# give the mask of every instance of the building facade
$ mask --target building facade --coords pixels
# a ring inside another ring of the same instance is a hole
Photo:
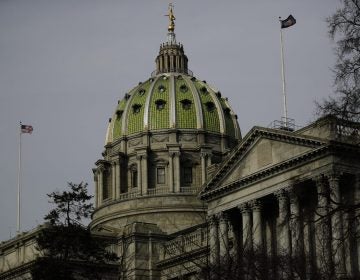
[[[342,121],[331,116],[320,119],[302,129],[292,130],[287,124],[272,128],[254,127],[242,138],[236,115],[220,92],[205,81],[196,78],[188,68],[188,59],[181,44],[176,41],[173,10],[170,6],[167,41],[160,46],[159,54],[156,58],[156,69],[149,78],[128,92],[118,103],[107,129],[104,152],[93,170],[95,185],[95,211],[89,226],[94,234],[110,236],[116,241],[108,248],[120,256],[117,279],[163,279],[233,279],[260,279],[259,274],[268,275],[268,279],[330,279],[360,279],[360,225],[358,217],[360,212],[360,124]],[[41,252],[36,251],[34,239],[40,228],[0,244],[0,279],[30,279],[31,264]],[[115,279],[108,275],[103,279]]]

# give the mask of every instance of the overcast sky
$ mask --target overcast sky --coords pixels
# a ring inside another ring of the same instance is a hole
[[[168,1],[96,0],[0,0],[0,236],[3,241],[16,233],[16,203],[19,120],[34,127],[33,135],[22,135],[23,153],[23,171],[22,230],[28,230],[42,223],[44,214],[50,209],[46,194],[56,189],[62,190],[70,180],[75,183],[88,182],[92,194],[93,190],[92,168],[103,150],[106,127],[119,99],[139,82],[148,79],[155,68],[154,60],[158,52],[160,43],[166,41]],[[295,119],[297,124],[302,126],[314,120],[314,100],[320,100],[332,93],[332,73],[330,69],[334,63],[333,44],[327,36],[326,17],[332,14],[339,5],[338,0],[261,0],[227,1],[183,0],[174,2],[175,8],[177,40],[184,44],[185,51],[189,59],[189,67],[196,77],[218,88],[229,100],[238,116],[243,136],[255,125],[267,126],[282,115],[280,48],[278,16],[286,17],[291,13],[297,20],[297,25],[284,30],[286,72],[289,116]]]

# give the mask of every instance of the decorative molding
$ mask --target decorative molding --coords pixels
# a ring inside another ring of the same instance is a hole
[[[180,134],[179,137],[179,141],[188,142],[193,142],[197,141],[197,135],[195,134]]]
[[[162,142],[168,142],[169,140],[169,135],[153,135],[151,138],[151,142],[153,143]]]
[[[135,138],[137,139],[133,139],[128,141],[129,147],[137,146],[141,144],[143,144],[142,138]]]
[[[221,143],[221,139],[219,137],[211,136],[206,136],[206,142],[212,144],[219,144]]]

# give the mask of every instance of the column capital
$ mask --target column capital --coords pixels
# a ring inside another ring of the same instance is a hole
[[[211,226],[219,224],[218,223],[218,218],[216,214],[209,216],[208,217],[209,225]]]
[[[278,200],[284,200],[289,198],[289,194],[291,191],[290,187],[287,187],[283,188],[274,192],[274,194]]]
[[[203,151],[200,153],[200,157],[203,158],[211,157],[212,153],[211,152],[207,152]]]
[[[249,204],[250,203],[244,203],[242,204],[238,206],[237,206],[241,213],[249,213],[251,212],[251,208]]]
[[[219,212],[221,213],[216,214],[218,219],[220,223],[224,222],[228,222],[229,220],[229,216],[228,214],[224,212]]]
[[[171,158],[175,157],[179,157],[181,153],[179,152],[181,151],[169,151],[169,155]]]
[[[250,205],[253,211],[260,211],[262,208],[262,202],[260,200],[256,199],[252,201],[251,200]]]

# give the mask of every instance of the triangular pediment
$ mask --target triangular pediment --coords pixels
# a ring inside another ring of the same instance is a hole
[[[206,184],[200,196],[219,187],[252,175],[282,163],[311,152],[326,144],[317,138],[299,135],[291,132],[265,128],[254,127],[221,165],[210,180]]]

